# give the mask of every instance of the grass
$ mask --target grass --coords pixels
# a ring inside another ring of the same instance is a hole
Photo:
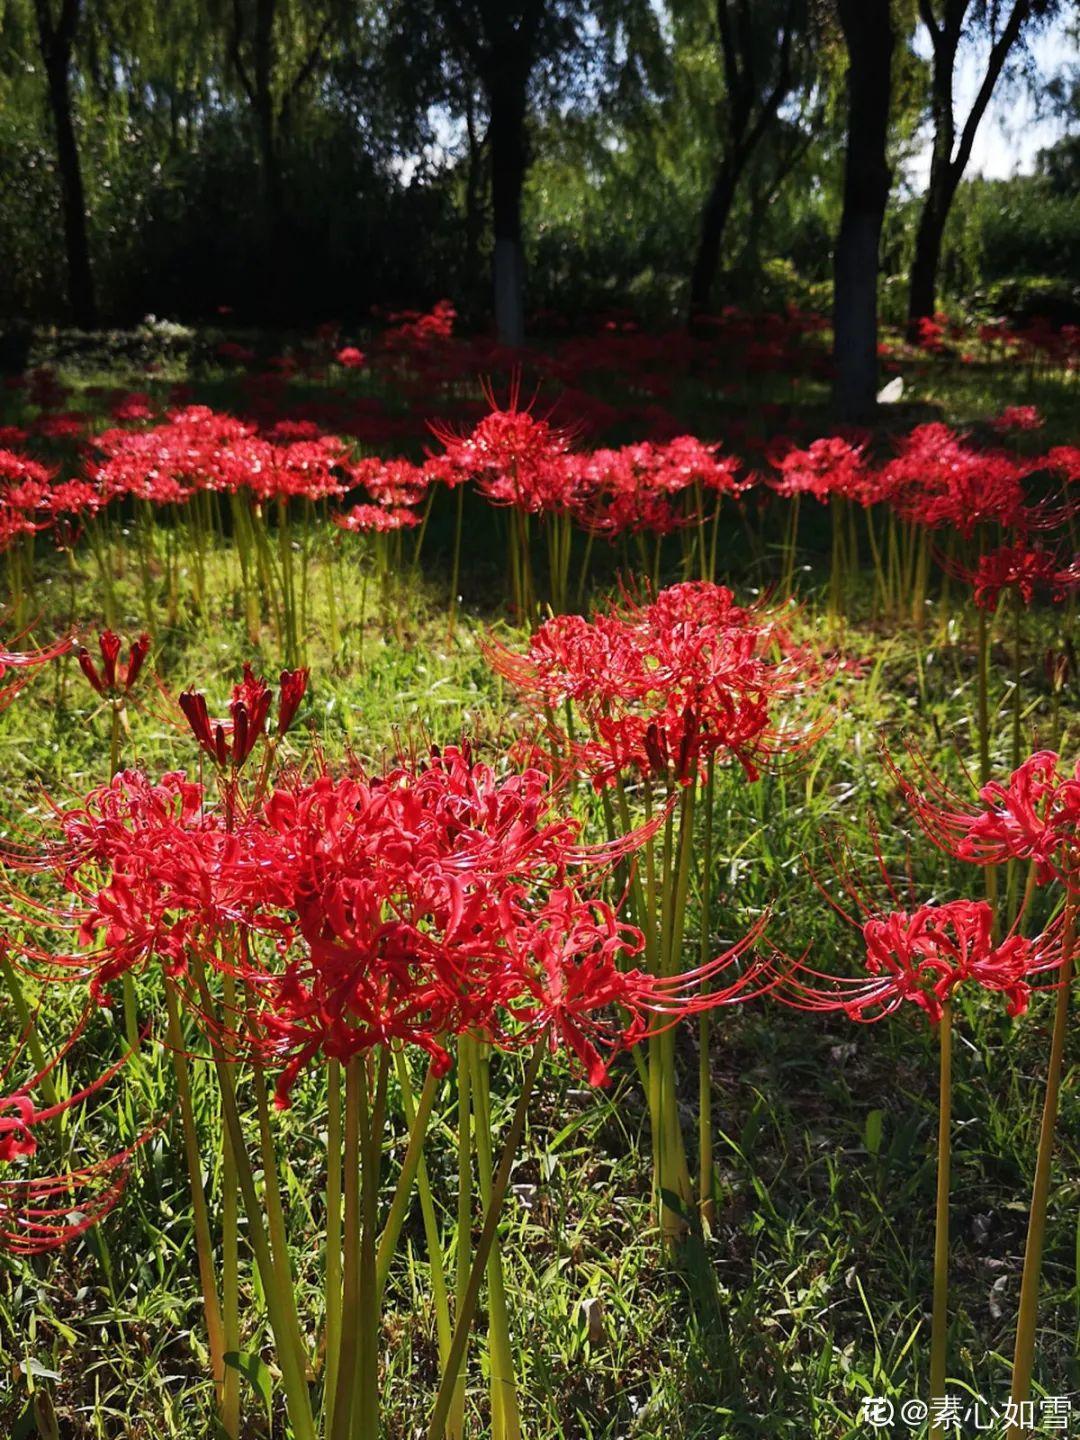
[[[721,1013],[712,1030],[717,1222],[711,1235],[695,1229],[676,1257],[662,1251],[650,1226],[647,1111],[631,1062],[620,1063],[609,1091],[589,1092],[570,1073],[549,1069],[534,1102],[501,1233],[525,1432],[542,1440],[824,1440],[868,1433],[858,1414],[862,1396],[927,1400],[937,1070],[933,1035],[907,1014],[873,1027],[802,1015],[761,1002]],[[721,935],[772,901],[775,940],[829,970],[854,964],[858,938],[829,911],[807,871],[829,872],[821,828],[842,824],[867,875],[874,864],[865,816],[876,814],[887,860],[912,874],[921,898],[978,895],[982,877],[935,852],[900,812],[877,747],[906,735],[953,777],[975,753],[973,628],[963,614],[930,617],[924,634],[866,623],[864,596],[855,596],[842,638],[823,634],[825,568],[811,551],[797,624],[808,641],[840,644],[853,664],[809,701],[809,717],[831,721],[812,753],[753,784],[726,772],[717,786],[714,855],[722,885],[713,902]],[[0,1398],[0,1421],[15,1435],[200,1439],[215,1433],[182,1152],[174,1115],[140,1152],[135,1181],[106,1226],[53,1258],[26,1263],[0,1257],[0,1337],[10,1383]],[[342,645],[333,653],[317,581],[307,641],[315,685],[304,717],[330,758],[469,736],[492,755],[521,734],[522,717],[484,661],[479,641],[501,619],[492,598],[498,558],[474,553],[464,612],[452,636],[447,633],[444,575],[436,562],[398,576],[385,613],[357,613],[364,576],[355,555],[345,556]],[[956,1016],[950,1390],[1004,1407],[1052,999],[1037,995],[1027,1018],[1010,1023],[988,1002],[963,1000]],[[36,681],[0,722],[5,780],[2,811],[8,834],[31,822],[43,790],[63,799],[107,778],[108,722],[70,657]],[[1045,1269],[1036,1394],[1080,1392],[1080,1047],[1069,1041]],[[155,663],[170,692],[195,683],[221,703],[244,657],[270,672],[277,661],[272,630],[252,656],[228,546],[213,553],[205,614],[189,610],[155,635]],[[412,1208],[390,1284],[384,1332],[387,1437],[416,1435],[438,1376],[420,1207]],[[325,1095],[320,1077],[306,1077],[283,1117],[283,1185],[304,1328],[313,1342],[322,1322],[319,1282]],[[121,1092],[93,1109],[91,1146],[107,1154],[175,1106],[171,1068],[161,1047],[149,1046]],[[245,1434],[285,1436],[283,1410],[257,1277],[242,1265]],[[155,770],[194,763],[167,696],[151,692],[124,742],[124,760]],[[1056,635],[1053,615],[1032,613],[1024,679],[1027,733],[1053,744],[1041,653]],[[452,1216],[457,1191],[449,1084],[440,1098],[428,1160],[436,1199]],[[68,583],[58,562],[43,561],[35,634],[42,639],[66,612]],[[1009,654],[995,654],[995,766],[1009,768]],[[964,377],[935,398],[963,418],[1029,395],[986,397]],[[79,1051],[107,1062],[121,1046],[119,1011],[98,1012]],[[485,1352],[474,1348],[469,1392],[470,1434],[486,1434]],[[507,1124],[519,1061],[501,1059],[494,1070],[495,1131]],[[688,1106],[697,1085],[696,1031],[680,1029],[677,1058]],[[137,574],[120,584],[121,629],[132,634],[145,623]],[[76,621],[92,626],[101,603],[92,569],[76,579]],[[62,1036],[79,1001],[51,992],[44,1038]],[[742,535],[732,530],[727,551],[736,583],[759,585],[765,573],[737,567]],[[42,1391],[51,1397],[59,1430],[26,1419]],[[198,1123],[208,1138],[222,1126],[204,1085]],[[11,1004],[0,1015],[9,1044],[20,1029]],[[1076,725],[1075,679],[1061,719]],[[693,894],[687,945],[698,947]],[[493,531],[474,528],[474,544],[488,547]]]

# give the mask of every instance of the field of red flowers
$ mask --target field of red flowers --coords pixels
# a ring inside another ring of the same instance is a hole
[[[925,322],[919,345],[886,339],[883,423],[869,431],[831,425],[821,317],[726,313],[704,331],[652,334],[617,316],[591,335],[552,333],[523,360],[458,334],[446,302],[357,335],[201,335],[181,361],[78,355],[59,338],[0,391],[0,535],[6,587],[0,697],[7,782],[0,812],[0,1328],[7,1364],[0,1413],[12,1436],[465,1440],[860,1436],[990,1430],[1013,1438],[1080,1428],[1079,1053],[1070,1016],[1080,845],[1076,616],[1079,334]]]

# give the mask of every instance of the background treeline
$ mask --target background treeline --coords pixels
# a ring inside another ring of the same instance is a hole
[[[1031,43],[1051,25],[1066,37],[1076,10],[1047,0],[617,0],[0,0],[0,308],[6,316],[125,323],[149,313],[193,320],[228,306],[238,321],[306,323],[365,315],[372,305],[422,306],[447,293],[479,324],[495,310],[504,339],[519,339],[523,295],[541,321],[623,306],[662,320],[729,302],[828,306],[844,203],[848,128],[862,141],[874,127],[852,117],[853,75],[877,63],[888,76],[883,162],[888,178],[880,248],[884,314],[899,321],[911,307],[918,253],[947,299],[1074,319],[1080,263],[1080,148],[1074,134],[1043,155],[1036,175],[999,183],[965,179],[965,113],[948,88],[966,53],[992,92],[1029,87],[1045,107],[1076,114],[1069,74],[1039,75]],[[932,135],[936,165],[926,194],[910,194],[899,177]]]

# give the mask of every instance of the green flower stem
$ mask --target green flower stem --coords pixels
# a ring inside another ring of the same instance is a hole
[[[455,1317],[455,1328],[447,1364],[443,1372],[428,1427],[427,1440],[444,1440],[452,1399],[457,1388],[482,1281],[508,1186],[512,1167],[523,1136],[529,1101],[551,1031],[548,1025],[537,1038],[527,1064],[515,1109],[492,1184],[491,1196],[463,1295]]]
[[[334,1365],[336,1387],[332,1400],[327,1406],[326,1432],[331,1440],[348,1440],[350,1433],[353,1383],[356,1369],[359,1326],[358,1306],[360,1275],[359,1246],[361,1219],[360,1186],[360,1116],[362,1104],[366,1105],[362,1058],[355,1055],[346,1065],[343,1162],[344,1224],[342,1305],[338,1352]]]
[[[327,1067],[327,1146],[325,1295],[325,1344],[326,1364],[324,1386],[324,1426],[327,1434],[331,1433],[340,1354],[340,1342],[342,1318],[342,1151],[341,1066],[338,1060],[329,1060]]]
[[[947,1355],[950,1166],[952,1070],[952,1022],[951,1001],[945,1000],[938,1028],[940,1067],[938,1147],[933,1292],[930,1368],[930,1396],[932,1400],[945,1396]],[[935,1425],[931,1429],[931,1440],[938,1440],[946,1433],[941,1426]]]
[[[443,1252],[430,1182],[421,1148],[418,1156],[416,1181],[428,1251],[431,1291],[436,1320],[436,1328],[441,1368],[445,1368],[449,1355],[452,1333],[448,1293],[445,1274]],[[405,1055],[399,1052],[395,1057],[405,1119],[411,1135],[417,1123],[417,1111]],[[450,1429],[451,1440],[460,1440],[459,1434]]]
[[[1039,1287],[1046,1226],[1054,1142],[1059,1104],[1070,995],[1073,976],[1077,900],[1071,891],[1067,894],[1063,936],[1063,957],[1059,976],[1054,1020],[1026,1244],[1016,1331],[1011,1398],[1017,1405],[1029,1399],[1034,1365]],[[1008,1440],[1023,1440],[1023,1430],[1015,1426],[1008,1431]]]
[[[487,1263],[489,1307],[489,1358],[491,1382],[492,1440],[521,1440],[521,1426],[500,1243],[496,1232]],[[469,1048],[473,1074],[473,1108],[475,1119],[475,1142],[481,1199],[485,1209],[491,1202],[493,1162],[492,1158],[489,1065],[476,1041],[470,1041]]]
[[[248,1240],[254,1254],[267,1304],[294,1440],[316,1440],[316,1432],[310,1404],[304,1362],[294,1349],[285,1300],[280,1291],[252,1169],[247,1155],[236,1097],[232,1063],[223,1050],[219,1039],[213,1037],[212,1042],[215,1069],[219,1080],[223,1116],[239,1187],[248,1221]],[[202,960],[193,955],[192,968],[204,1008],[212,1014],[213,1005]]]
[[[214,1268],[213,1251],[204,1187],[189,1068],[184,1043],[174,982],[166,976],[165,982],[168,1028],[167,1033],[171,1060],[176,1080],[192,1209],[194,1235],[210,1354],[212,1375],[224,1424],[223,1402],[224,1390],[224,1334],[221,1307]],[[228,1432],[229,1440],[236,1440],[234,1431]]]
[[[440,1082],[432,1059],[429,1064],[419,1101],[411,1116],[406,1114],[409,1131],[409,1139],[387,1218],[379,1241],[376,1259],[376,1291],[380,1301],[384,1292],[390,1268],[410,1202],[412,1191],[422,1159],[423,1148]],[[399,1078],[401,1071],[401,1057],[397,1057]]]

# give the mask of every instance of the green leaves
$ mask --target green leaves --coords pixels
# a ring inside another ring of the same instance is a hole
[[[273,1379],[269,1368],[257,1353],[230,1351],[223,1356],[225,1365],[237,1371],[246,1378],[266,1409],[268,1425],[272,1430],[273,1414]]]

